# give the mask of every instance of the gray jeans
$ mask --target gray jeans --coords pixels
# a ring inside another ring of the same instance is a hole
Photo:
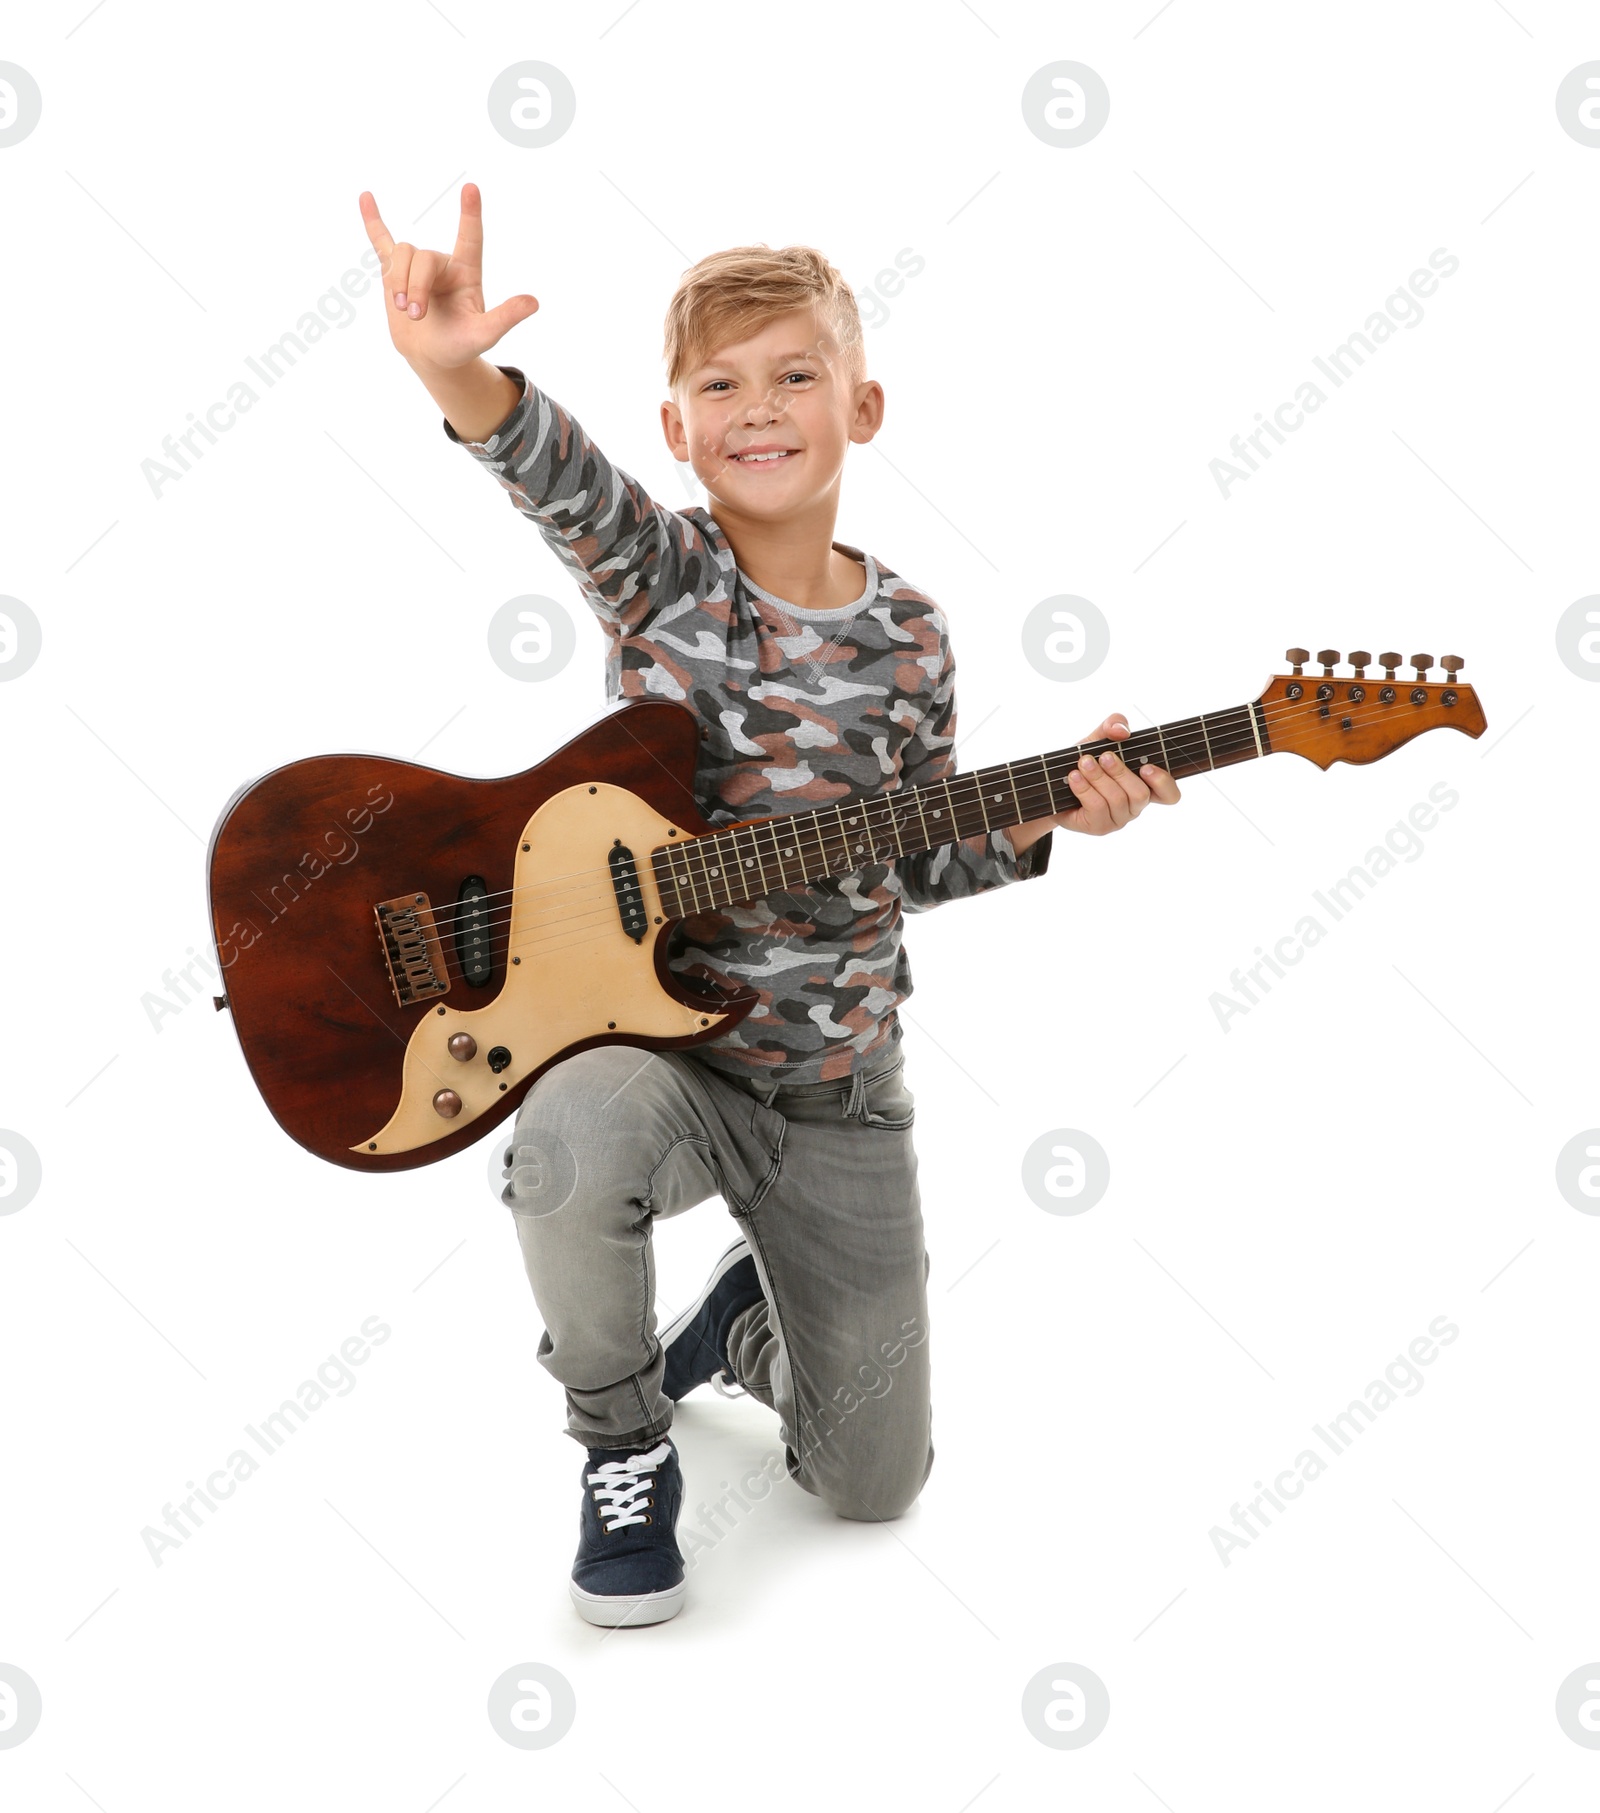
[[[675,1406],[661,1391],[665,1355],[657,1337],[652,1225],[718,1194],[749,1243],[765,1298],[735,1320],[728,1348],[737,1381],[779,1416],[789,1475],[842,1516],[866,1520],[897,1517],[917,1496],[932,1466],[926,1255],[911,1128],[914,1112],[898,1043],[852,1080],[784,1088],[763,1079],[736,1080],[686,1054],[603,1046],[556,1064],[528,1093],[505,1151],[506,1192],[535,1301],[546,1325],[536,1358],[565,1388],[569,1434],[584,1446],[637,1451],[669,1429]]]

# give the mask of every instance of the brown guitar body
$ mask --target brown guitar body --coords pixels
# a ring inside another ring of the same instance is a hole
[[[282,1128],[315,1155],[354,1169],[384,1172],[429,1163],[474,1143],[516,1108],[537,1076],[569,1052],[609,1042],[678,1049],[714,1038],[748,1014],[756,996],[699,996],[664,968],[664,942],[669,929],[648,859],[653,848],[710,830],[695,808],[692,786],[699,737],[693,714],[671,702],[637,702],[613,712],[542,763],[506,778],[473,779],[390,758],[348,754],[301,760],[245,786],[222,812],[209,850],[210,910],[227,999],[253,1079]],[[421,897],[439,991],[402,1004],[376,908]],[[474,986],[457,943],[461,888],[476,876],[487,891],[478,922],[489,979]],[[622,845],[633,853],[642,937],[629,933],[609,858]]]

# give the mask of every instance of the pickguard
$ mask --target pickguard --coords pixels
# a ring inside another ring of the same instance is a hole
[[[503,984],[492,1002],[466,1009],[444,1000],[421,1016],[406,1044],[398,1102],[388,1123],[350,1150],[383,1154],[416,1150],[475,1120],[564,1049],[610,1035],[672,1040],[702,1033],[734,1017],[677,1002],[662,989],[654,967],[655,934],[663,911],[648,854],[674,836],[688,836],[627,789],[600,782],[568,788],[545,801],[523,828],[515,863]],[[633,851],[650,934],[637,943],[624,928],[608,858],[618,840]],[[471,1035],[477,1050],[464,1062],[451,1055],[448,1041],[457,1034]],[[460,1097],[460,1111],[445,1118],[433,1103],[443,1089]],[[487,1055],[499,1047],[510,1053],[512,1061],[495,1074]],[[504,927],[505,898],[492,899],[497,935]]]

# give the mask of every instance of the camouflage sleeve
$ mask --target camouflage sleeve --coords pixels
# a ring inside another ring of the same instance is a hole
[[[493,473],[519,513],[536,524],[548,545],[572,575],[589,606],[602,621],[628,635],[637,633],[659,605],[674,600],[681,590],[685,557],[702,538],[690,520],[652,501],[635,479],[611,463],[572,415],[532,383],[518,367],[496,367],[523,390],[511,413],[484,442],[464,441],[442,417],[445,434]],[[708,562],[695,563],[703,573]]]
[[[1045,874],[1054,832],[1048,832],[1018,857],[1004,831],[999,829],[902,858],[896,864],[906,912],[924,911],[945,902],[985,892],[1008,883]],[[900,785],[919,786],[948,779],[957,772],[952,748],[955,740],[954,662],[946,641],[940,671],[929,710],[903,748]]]

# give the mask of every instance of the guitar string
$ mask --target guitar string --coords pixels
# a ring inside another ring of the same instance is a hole
[[[551,952],[576,948],[581,944],[612,935],[611,918],[617,909],[614,899],[606,897],[591,909],[527,927],[525,935],[513,944],[510,940],[511,926],[506,925],[506,941],[500,955],[508,955],[513,948],[519,951],[543,949]],[[1025,810],[1028,818],[1046,816],[1046,801],[1039,796],[1050,791],[1042,779],[1018,781],[1016,789],[1018,810]],[[855,802],[863,807],[863,816],[868,816],[867,808],[876,808],[881,816],[892,820],[897,796],[893,794],[880,794],[864,802]],[[729,906],[753,905],[765,897],[760,891],[726,902],[714,902],[710,908],[692,907],[691,912],[719,911]],[[832,861],[822,834],[822,826],[814,827],[818,842],[818,852],[828,863]],[[874,862],[892,862],[900,853],[885,842],[889,854],[880,856],[875,845],[873,857]],[[753,831],[762,823],[780,827],[790,821],[781,817],[774,820],[757,821],[743,828]],[[1237,747],[1224,749],[1223,754],[1241,753],[1249,748],[1242,740]],[[976,774],[951,777],[952,787],[959,781],[972,782]],[[947,841],[959,841],[966,837],[983,835],[983,831],[972,831]],[[592,931],[587,930],[587,922],[598,919],[603,923]],[[869,816],[869,835],[885,829],[885,825],[872,827]],[[1021,808],[1021,799],[1025,795],[1030,802],[1027,808]],[[500,939],[493,939],[492,947],[499,951]],[[939,791],[943,791],[943,783],[933,783]],[[859,870],[842,870],[840,874],[855,873]],[[446,954],[446,972],[450,971],[450,962]],[[674,919],[691,915],[673,914]],[[797,835],[796,846],[804,841]],[[968,804],[977,804],[975,796]],[[805,813],[791,816],[805,818]],[[803,855],[803,860],[809,861],[811,857]],[[725,830],[720,835],[732,835]],[[1031,762],[1041,758],[1027,758]],[[864,862],[860,867],[870,866]]]
[[[751,849],[758,849],[753,835],[764,827],[770,828],[775,839],[771,850],[760,854],[781,872],[783,865],[795,859],[798,850],[800,862],[810,862],[813,856],[804,849],[808,833],[817,840],[817,851],[831,866],[833,860],[823,834],[836,838],[841,834],[819,825],[806,826],[805,820],[818,814],[853,806],[867,822],[866,830],[875,837],[873,856],[855,869],[837,870],[838,874],[856,873],[859,868],[921,852],[901,850],[893,832],[911,821],[911,814],[923,815],[912,802],[919,791],[936,798],[945,795],[945,782],[933,782],[900,792],[883,793],[856,800],[843,799],[830,805],[754,821],[738,826],[738,831],[752,834]],[[1043,764],[1050,781],[1018,775],[1007,781],[1004,794],[1016,796],[1019,809],[1022,795],[1031,800],[1025,818],[1053,815],[1055,801],[1050,797],[1052,786],[1057,793],[1066,783],[1065,776],[1077,770],[1076,760],[1068,763],[1064,769],[1058,765],[1065,760],[1065,752],[1052,752],[1051,758],[1026,758],[1009,765],[1013,769]],[[962,812],[976,809],[983,811],[978,789],[978,777],[982,770],[949,776],[951,805],[937,804],[930,815],[942,818],[951,809],[953,824]],[[480,897],[482,901],[543,891],[559,880],[570,880],[572,884],[560,890],[567,895],[593,890],[584,886],[585,879],[605,874],[605,868],[598,865],[587,870],[568,872],[568,876],[528,883]],[[493,933],[507,925],[528,903],[524,901],[496,908],[481,917],[478,924],[491,938],[493,948],[499,948]],[[441,939],[458,919],[465,919],[477,912],[479,903],[457,903],[451,909],[435,911],[435,925],[441,928]],[[733,827],[723,827],[682,844],[657,846],[660,852],[667,855],[721,838],[735,839],[736,833]],[[608,916],[618,910],[615,899],[607,893],[599,906],[567,917],[583,918],[587,912],[599,912]],[[1241,753],[1252,748],[1236,725],[1237,742],[1221,750],[1226,755]],[[926,846],[929,850],[945,843],[987,834],[984,826]],[[787,832],[794,840],[787,855],[781,854],[775,840],[779,832]],[[695,877],[690,878],[702,885],[714,885],[708,873]],[[543,920],[545,928],[560,928],[565,919]],[[536,911],[556,905],[554,900],[533,903]],[[726,904],[742,904],[745,899],[760,899],[760,891]],[[874,827],[870,818],[875,811],[883,822]],[[1220,748],[1224,739],[1219,726],[1216,742]],[[880,854],[875,843],[881,838],[885,850]],[[767,888],[764,892],[789,891],[786,886],[778,890]],[[899,827],[890,822],[899,814]],[[1052,775],[1049,762],[1058,764]],[[809,884],[804,880],[795,885],[803,887]],[[718,862],[718,880],[723,865]],[[471,925],[462,928],[470,935]],[[1195,743],[1193,747],[1197,753],[1201,744]],[[1117,746],[1107,741],[1106,748]]]
[[[796,847],[804,846],[807,831],[817,839],[818,851],[829,864],[829,874],[834,873],[826,838],[842,835],[820,824],[805,825],[808,818],[815,820],[828,812],[849,804],[856,807],[860,815],[868,819],[868,832],[872,832],[871,816],[875,811],[881,818],[886,811],[891,822],[879,828],[891,831],[896,828],[892,821],[897,813],[902,826],[916,807],[916,795],[935,799],[945,792],[946,782],[920,783],[916,788],[873,795],[861,800],[849,801],[841,800],[829,806],[753,821],[737,828],[721,827],[678,845],[666,844],[651,853],[670,856],[674,850],[687,850],[695,845],[728,839],[736,856],[740,854],[737,838],[738,830],[750,833],[749,846],[756,856],[743,859],[747,868],[759,866],[763,857],[769,859],[782,875],[782,865],[793,858],[793,847],[788,857],[780,855],[775,836],[782,829],[792,827]],[[1069,750],[1050,752],[1049,756],[1020,758],[1016,763],[996,765],[1009,770],[1039,768],[1047,779],[1020,777],[1010,772],[1003,791],[1028,792],[1031,802],[1025,817],[1054,816],[1055,799],[1046,800],[1039,798],[1041,786],[1048,793],[1066,783],[1065,776],[1076,768],[1076,761],[1068,761]],[[599,875],[605,871],[597,865],[587,870],[575,871],[559,877],[547,877],[480,897],[478,902],[460,903],[435,911],[435,924],[441,928],[441,937],[453,927],[455,922],[480,912],[482,902],[537,893],[564,892],[569,894],[582,891],[587,878]],[[1253,735],[1246,737],[1248,707],[1239,707],[1215,714],[1218,724],[1206,726],[1214,733],[1212,756],[1219,746],[1225,756],[1250,755]],[[955,815],[951,822],[958,823],[960,814],[977,806],[981,815],[987,817],[977,784],[979,777],[986,774],[991,777],[982,784],[986,787],[998,779],[995,768],[955,774],[948,779]],[[713,910],[719,906],[739,902],[716,902],[715,883],[703,863],[701,875],[695,877],[691,863],[688,869],[691,910],[705,910],[694,904],[700,884],[713,891]],[[1101,749],[1124,749],[1137,738],[1148,736],[1156,727],[1146,727],[1121,740],[1106,739],[1080,746],[1072,746],[1073,753],[1080,747],[1097,752]],[[495,908],[480,918],[481,928],[492,937],[495,928],[506,923],[517,911],[516,905]],[[1197,757],[1203,743],[1195,741],[1194,730],[1173,728],[1173,740],[1186,739],[1179,752],[1185,758]],[[770,852],[762,852],[755,835],[764,826],[772,831],[774,840]],[[904,852],[892,847],[884,855],[874,849],[873,862],[892,861]],[[983,828],[978,828],[941,842],[962,841],[969,837],[983,835]],[[684,894],[677,875],[673,879],[682,906]],[[608,898],[600,911],[615,911],[614,902]],[[1199,719],[1177,721],[1177,726],[1199,725]],[[1191,773],[1207,773],[1212,763],[1192,769]],[[935,805],[934,815],[943,818],[944,808]],[[546,926],[559,927],[562,921],[545,921]],[[557,904],[552,900],[535,903],[547,907]],[[1381,704],[1378,711],[1387,712],[1393,707]],[[812,859],[802,850],[801,860],[808,862]],[[853,874],[856,870],[838,870],[840,874]],[[953,797],[958,791],[961,795],[959,805]],[[759,899],[763,896],[758,892],[747,898]],[[718,860],[719,880],[723,862]],[[726,853],[718,848],[719,860]],[[1159,726],[1163,733],[1170,727]],[[1230,723],[1223,720],[1245,720]],[[1040,810],[1032,810],[1035,802]],[[1236,765],[1230,761],[1223,765]]]
[[[1147,726],[1131,732],[1125,739],[1101,739],[1036,756],[1018,758],[1014,763],[993,765],[985,770],[972,770],[948,776],[948,784],[952,790],[961,789],[967,794],[957,809],[980,805],[979,795],[973,789],[979,775],[987,773],[992,776],[996,768],[1011,770],[1042,765],[1054,783],[1065,784],[1065,776],[1077,767],[1077,756],[1081,750],[1097,754],[1105,750],[1123,750],[1137,740],[1159,733],[1157,748],[1165,741],[1165,733],[1170,732],[1174,742],[1184,737],[1188,744],[1179,752],[1184,755],[1197,754],[1204,743],[1195,741],[1195,729],[1201,729],[1201,719],[1175,720],[1172,725]],[[778,815],[734,827],[725,826],[686,840],[683,845],[663,844],[651,853],[652,857],[658,852],[669,854],[675,849],[687,849],[699,843],[725,837],[733,839],[737,830],[754,834],[763,826],[777,827],[833,810],[835,806],[854,805],[863,811],[901,799],[912,803],[918,794],[933,797],[945,791],[945,781],[923,782],[911,789],[877,794],[851,801],[842,800],[819,807],[809,806],[796,814]],[[602,865],[594,865],[587,869],[569,872],[485,894],[473,902],[457,902],[434,909],[434,923],[443,933],[453,928],[457,920],[464,920],[479,913],[484,903],[537,893],[580,892],[590,879],[606,872]],[[1219,742],[1225,737],[1237,737],[1237,746],[1226,749],[1225,754],[1249,753],[1253,739],[1245,736],[1249,706],[1240,706],[1205,715],[1218,721],[1204,725],[1204,731],[1215,732]],[[1354,712],[1340,713],[1352,717],[1352,728],[1357,723],[1368,723],[1394,710],[1399,700],[1386,704],[1378,703],[1373,707],[1358,706]],[[1272,719],[1290,711],[1301,712],[1318,701],[1313,700],[1291,701],[1277,709],[1262,708],[1270,729]],[[515,910],[514,906],[492,909],[483,923],[490,927]],[[790,859],[779,857],[775,844],[769,856],[776,867]],[[1191,775],[1208,773],[1213,764],[1207,763],[1190,770]],[[691,882],[707,883],[711,879],[703,872],[698,878],[690,876]],[[1034,816],[1052,816],[1052,812],[1045,810]],[[1037,791],[1040,782],[1025,783]],[[803,834],[796,832],[796,843],[803,841]],[[1330,716],[1336,701],[1329,701]],[[1229,724],[1226,720],[1246,720]],[[962,835],[982,835],[980,831]]]
[[[526,935],[516,943],[517,950],[537,948],[575,948],[570,945],[561,945],[561,940],[581,930],[587,921],[598,918],[604,924],[593,934],[598,937],[610,935],[610,917],[617,910],[614,899],[607,897],[593,908],[575,914],[569,913],[558,919],[548,920],[526,928]],[[869,835],[876,830],[892,829],[897,797],[892,794],[880,794],[862,802],[854,802],[862,807],[862,815],[867,817]],[[1038,797],[1042,787],[1049,791],[1042,780],[1021,781],[1016,787],[1018,809],[1026,811],[1027,817],[1046,816],[1045,801]],[[697,901],[691,903],[690,912],[718,911],[730,906],[754,904],[764,897],[760,891],[753,891],[751,895],[724,902],[714,899],[708,908],[699,908]],[[811,827],[818,843],[818,853],[832,870],[832,863],[821,824]],[[753,831],[761,824],[769,824],[775,827],[786,825],[794,818],[804,820],[809,814],[797,814],[770,820],[758,821],[744,828]],[[875,862],[893,861],[901,852],[889,845],[886,840],[887,855],[881,855],[874,849]],[[869,808],[877,810],[880,817],[888,820],[888,824],[872,827]],[[976,774],[951,777],[952,788],[960,782],[972,782]],[[506,941],[502,955],[508,955],[512,947],[510,942],[511,928],[508,922],[506,929]],[[1224,749],[1223,754],[1245,753],[1249,746],[1241,740],[1238,749]],[[966,837],[982,835],[981,830],[960,834],[956,838],[942,841],[954,842]],[[444,958],[447,976],[451,971],[450,961],[441,941],[441,954]],[[1020,795],[1026,793],[1031,803],[1026,810],[1020,805]],[[497,949],[501,941],[497,938],[491,940],[491,949]],[[804,839],[796,834],[796,846],[803,845]],[[937,791],[943,791],[943,783],[933,783]],[[839,874],[855,873],[859,870],[840,870]],[[680,913],[671,915],[674,919],[690,915]],[[1027,758],[1030,763],[1043,760],[1040,758]],[[975,794],[968,804],[978,804]],[[726,829],[722,833],[713,835],[732,836]],[[808,862],[812,859],[803,853],[801,859]],[[808,885],[807,880],[801,880],[800,887]],[[577,942],[588,942],[588,938],[580,938]],[[774,845],[774,862],[778,860]],[[1036,813],[1033,808],[1036,802],[1039,808]],[[926,847],[937,848],[941,846],[936,844]],[[679,906],[683,904],[680,891]],[[1048,773],[1047,764],[1043,772]]]

